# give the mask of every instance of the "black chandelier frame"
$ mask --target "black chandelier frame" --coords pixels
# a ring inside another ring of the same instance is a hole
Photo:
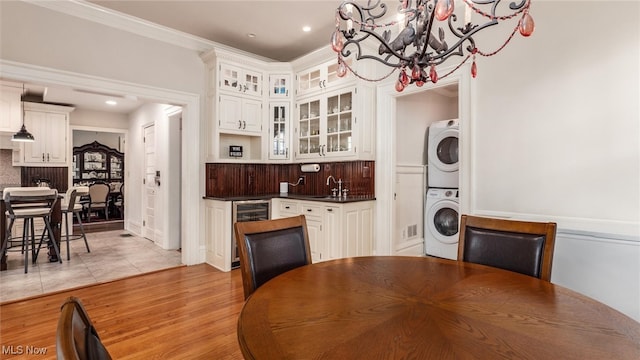
[[[399,80],[405,84],[417,82],[419,87],[425,82],[433,82],[452,74],[471,57],[475,58],[471,75],[476,76],[475,55],[492,56],[502,50],[520,28],[524,17],[528,15],[531,0],[510,0],[508,7],[511,13],[503,16],[497,14],[503,0],[462,0],[468,8],[488,21],[481,24],[463,23],[455,13],[451,13],[446,19],[446,26],[451,36],[446,36],[444,27],[437,25],[436,10],[439,1],[455,1],[453,0],[398,0],[398,13],[404,14],[404,27],[394,39],[390,38],[391,30],[387,29],[382,34],[378,33],[379,29],[398,25],[399,21],[395,20],[382,24],[375,23],[386,17],[389,7],[381,0],[368,0],[365,6],[352,1],[343,1],[336,11],[336,31],[331,39],[338,56],[338,62],[359,78],[369,81],[379,81],[385,79],[398,69],[402,70]],[[484,29],[497,25],[499,22],[523,15],[504,43],[493,52],[483,52],[478,49],[473,36]],[[372,60],[392,68],[391,72],[378,79],[368,79],[358,74],[343,60],[355,54],[355,60]],[[464,57],[456,67],[445,75],[438,77],[435,68],[454,56]],[[372,41],[378,47],[378,56],[372,55],[363,51],[363,43]],[[414,72],[419,68],[420,75],[411,74],[403,81],[404,69]],[[353,25],[344,30],[339,27],[345,22]],[[449,46],[446,41],[456,37],[456,43]],[[485,13],[479,6],[490,9]],[[341,34],[344,39],[334,39]],[[342,42],[336,49],[336,41]],[[433,32],[436,27],[437,37]]]

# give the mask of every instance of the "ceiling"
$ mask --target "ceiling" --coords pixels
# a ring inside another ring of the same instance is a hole
[[[319,1],[303,0],[271,1],[267,0],[249,1],[237,1],[204,0],[196,1],[148,0],[125,1],[119,0],[89,0],[90,3],[218,43],[278,61],[288,62],[328,44],[335,25],[335,11],[342,1],[338,0],[323,0]],[[307,33],[301,29],[306,25],[312,29]],[[248,37],[252,33],[256,37]]]
[[[272,1],[268,0],[240,1],[201,0],[197,1],[147,0],[126,1],[118,0],[89,0],[90,5],[97,7],[103,11],[119,13],[136,21],[149,22],[244,51],[269,59],[286,62],[291,61],[328,44],[335,25],[335,12],[341,0],[323,0],[319,1],[301,0]],[[82,89],[47,87],[36,84],[25,84],[28,92],[44,98],[46,102],[69,104],[81,109],[128,114],[143,104],[146,100],[115,94],[108,94]],[[118,106],[106,105],[105,100],[117,100]],[[306,25],[312,29],[307,33],[301,29]],[[396,1],[383,1],[391,6]]]

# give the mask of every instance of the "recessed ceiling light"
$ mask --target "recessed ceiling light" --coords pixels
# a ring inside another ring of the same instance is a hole
[[[301,29],[305,32],[309,32],[311,31],[311,27],[309,26],[305,26]]]
[[[105,101],[106,104],[112,106],[118,105],[117,104],[117,102],[113,100],[109,100]]]
[[[256,34],[254,33],[249,33],[248,32],[247,37],[251,38],[255,38],[256,36]]]

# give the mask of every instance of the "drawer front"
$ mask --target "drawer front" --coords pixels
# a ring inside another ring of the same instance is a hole
[[[280,204],[278,209],[281,216],[286,217],[291,216],[295,216],[300,214],[299,205],[297,202],[291,201],[280,201]]]
[[[321,220],[323,214],[322,209],[323,211],[323,206],[314,205],[308,204],[304,203],[306,204],[302,204],[302,211],[301,213],[306,216],[305,217],[314,219]]]

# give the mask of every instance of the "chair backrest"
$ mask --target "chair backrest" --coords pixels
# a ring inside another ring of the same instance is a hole
[[[306,220],[303,215],[293,217],[270,220],[242,222],[234,223],[234,229],[239,251],[240,264],[245,300],[259,287],[274,277],[285,272],[312,262]]]
[[[95,183],[89,186],[89,191],[90,199],[92,203],[106,203],[108,195],[110,191],[110,186],[105,183]]]
[[[61,314],[57,325],[56,344],[57,360],[92,360],[111,359],[110,355],[100,339],[80,299],[74,297],[70,297],[65,300],[61,307]]]
[[[73,211],[78,198],[85,195],[89,194],[89,188],[86,186],[75,186],[69,188],[65,194],[64,200],[66,201],[61,204],[66,208],[61,210],[69,211]]]
[[[48,208],[50,213],[54,205],[57,200],[58,194],[57,190],[44,187],[8,187],[3,190],[3,198],[8,213],[14,216],[14,209],[23,209],[31,207]]]
[[[550,282],[556,230],[556,223],[550,222],[532,222],[461,215],[458,254],[458,260],[486,265],[513,271],[539,278]]]

